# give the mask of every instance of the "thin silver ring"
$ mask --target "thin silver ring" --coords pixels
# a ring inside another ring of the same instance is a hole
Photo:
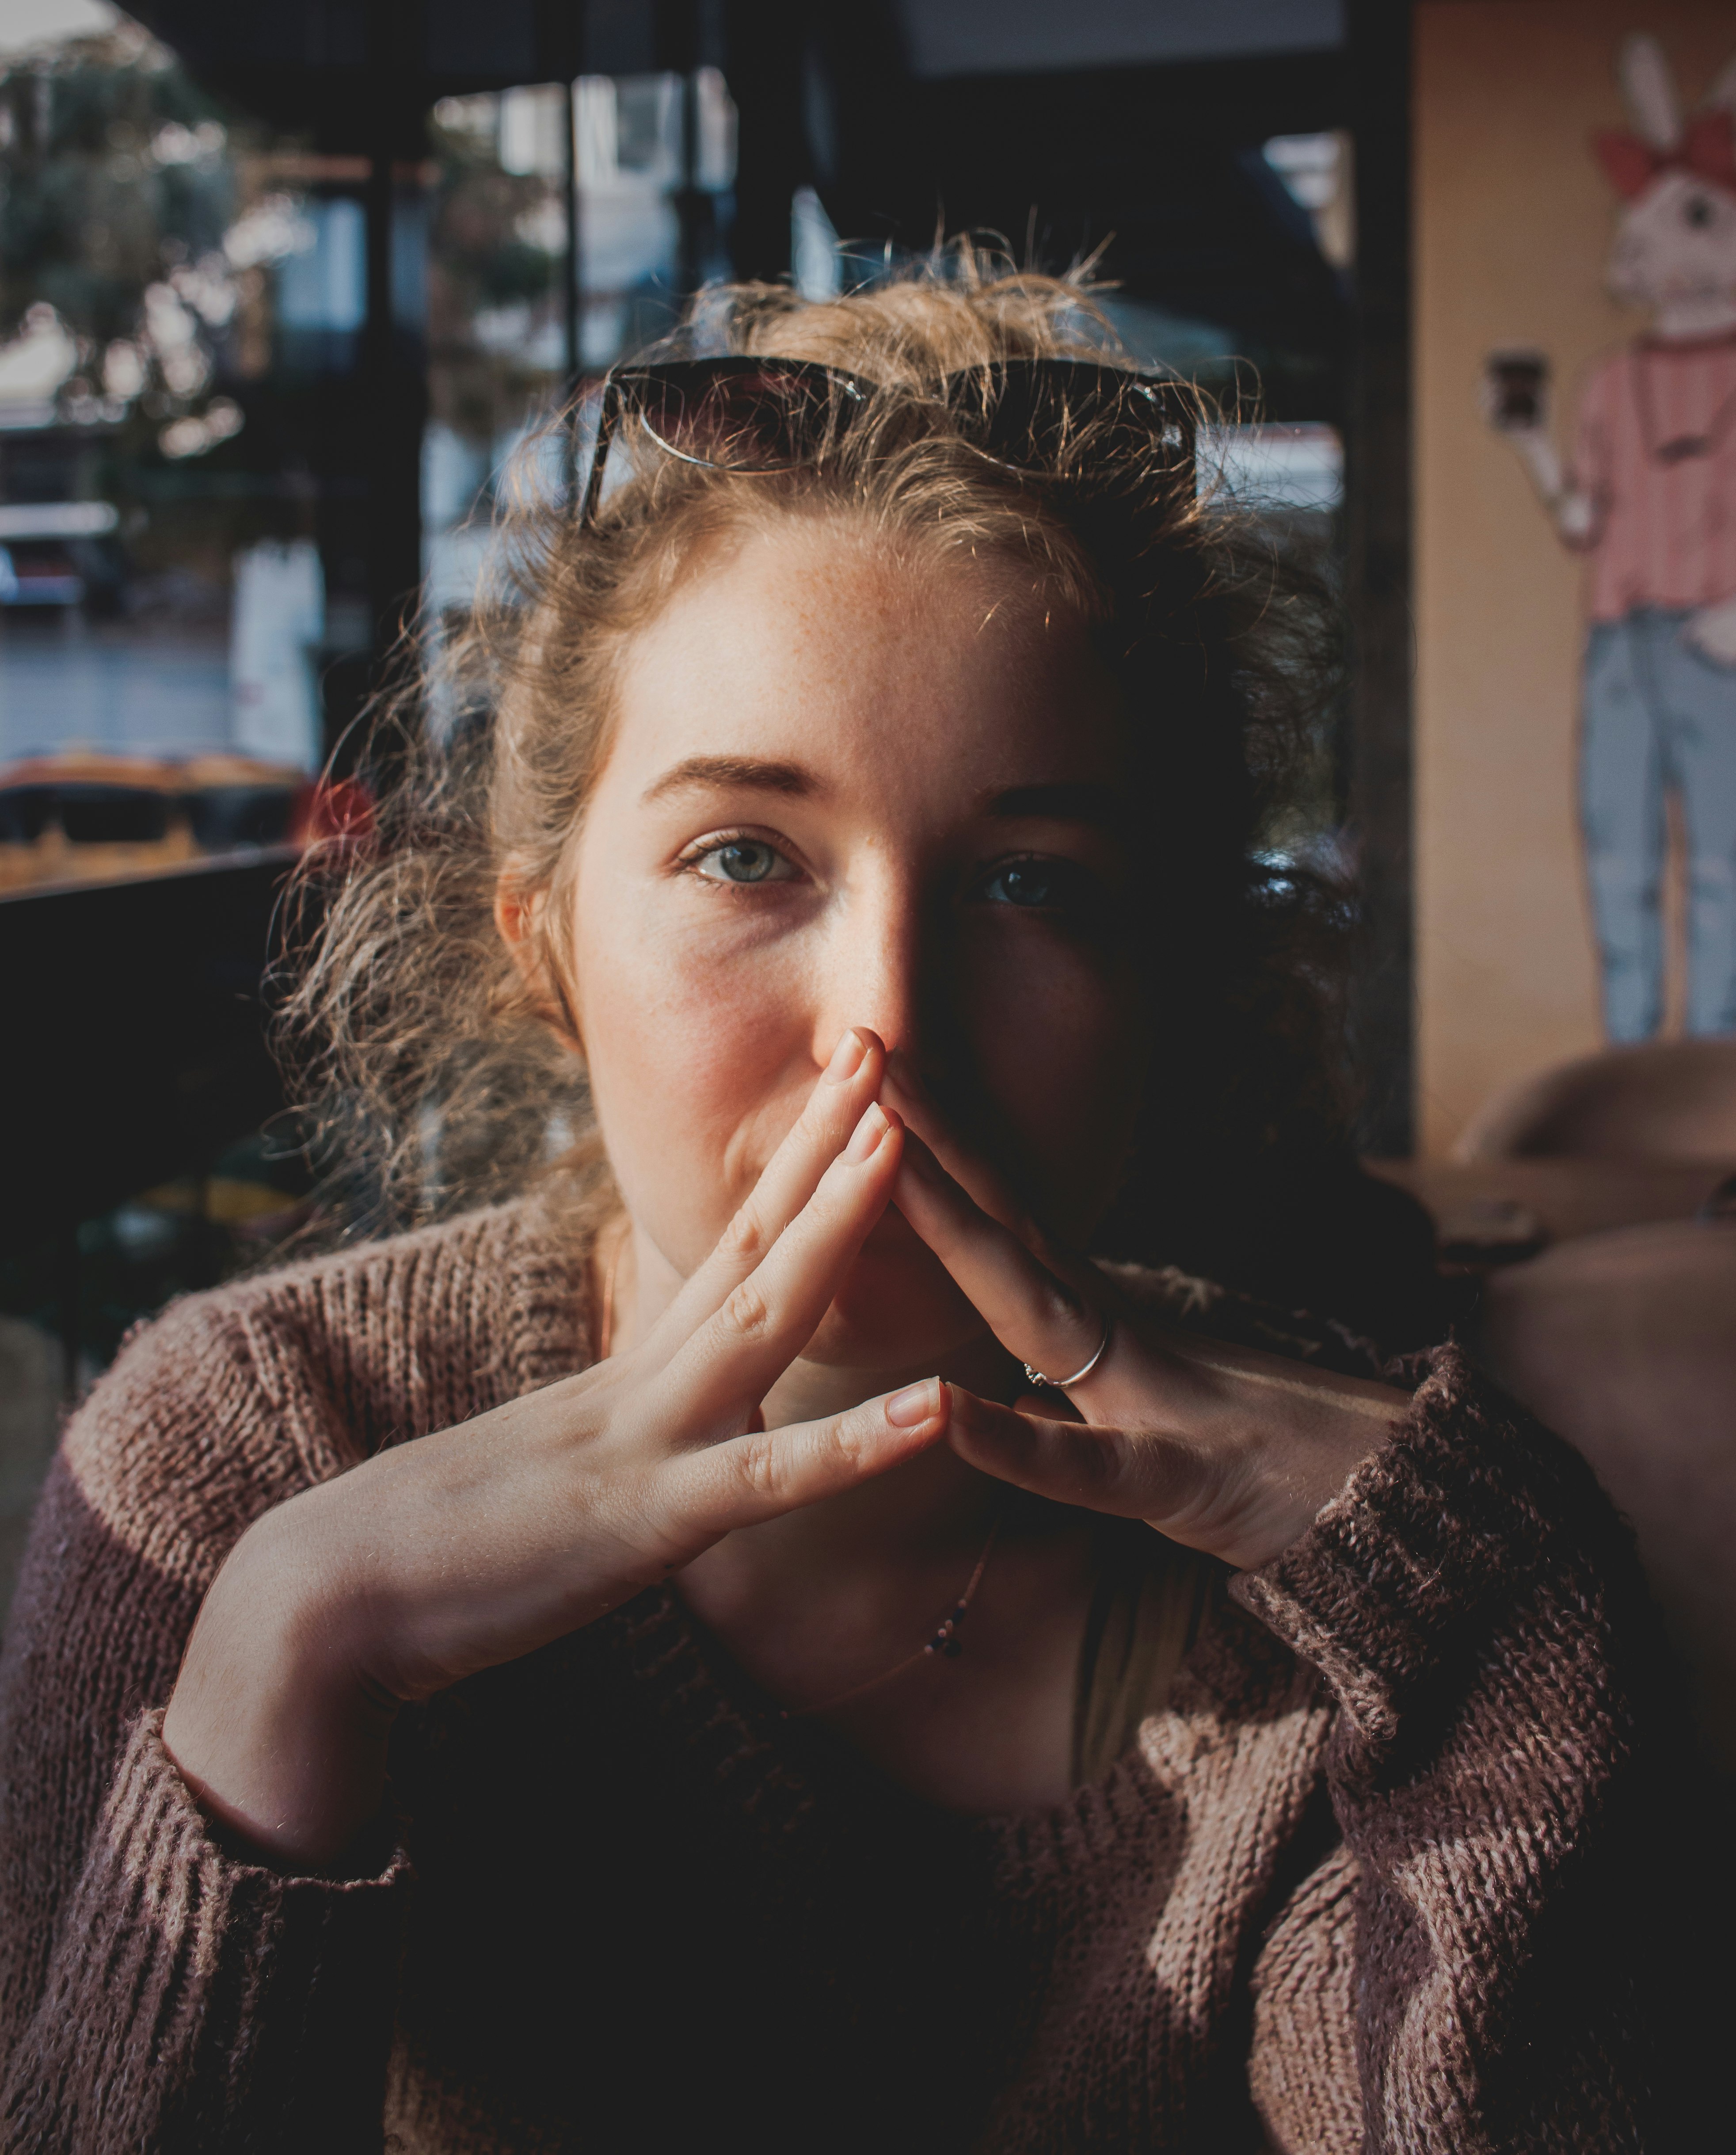
[[[1113,1318],[1105,1314],[1102,1335],[1094,1353],[1082,1367],[1070,1376],[1060,1379],[1049,1377],[1027,1363],[1023,1365],[1027,1377],[1034,1387],[1067,1390],[1079,1385],[1090,1375],[1101,1360],[1109,1345],[1113,1328]]]

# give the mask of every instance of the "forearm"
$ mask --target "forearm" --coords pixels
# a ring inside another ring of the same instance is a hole
[[[1193,1381],[1194,1396],[1177,1406],[1198,1451],[1222,1464],[1219,1475],[1203,1477],[1195,1501],[1160,1523],[1169,1538],[1188,1540],[1191,1512],[1210,1522],[1210,1552],[1248,1569],[1269,1562],[1306,1530],[1367,1458],[1386,1442],[1410,1408],[1407,1395],[1386,1384],[1326,1371],[1253,1347],[1168,1327],[1161,1343]]]
[[[1447,1353],[1391,1445],[1366,1465],[1297,1543],[1231,1589],[1323,1676],[1340,1708],[1327,1763],[1340,1827],[1357,1871],[1358,2036],[1373,2144],[1448,2152],[1471,2134],[1499,2144],[1651,2145],[1639,2121],[1652,2098],[1658,1968],[1645,1886],[1659,1759],[1671,1747],[1655,1702],[1669,1687],[1657,1667],[1657,1635],[1628,1541],[1581,1461]]]
[[[0,2085],[8,2148],[18,2155],[128,2155],[140,2148],[244,2147],[262,2150],[378,2151],[395,2001],[398,1943],[408,1871],[401,1855],[378,1856],[372,1876],[350,1882],[283,1875],[253,1866],[214,1837],[161,1744],[156,1713],[136,1724],[64,1918],[38,2008],[13,2043]]]
[[[400,1711],[473,1671],[529,1650],[595,1613],[553,1601],[541,1624],[521,1638],[527,1569],[534,1585],[564,1551],[569,1582],[585,1578],[585,1478],[554,1479],[571,1420],[571,1380],[451,1429],[390,1449],[260,1516],[230,1553],[201,1607],[164,1720],[164,1744],[210,1818],[235,1842],[285,1871],[337,1869],[378,1815],[385,1796],[390,1734]]]
[[[1349,1453],[1352,1465],[1366,1455],[1410,1408],[1409,1395],[1386,1383],[1321,1369],[1260,1349],[1172,1327],[1164,1331],[1162,1341],[1169,1352],[1218,1379],[1223,1410],[1228,1415],[1256,1413],[1272,1418],[1274,1429],[1291,1436],[1330,1431]]]
[[[8,1630],[0,1717],[0,2108],[6,2147],[21,2155],[112,2155],[146,2147],[378,2147],[404,1866],[377,1852],[371,1879],[353,1885],[254,1868],[212,1828],[161,1741],[158,1725],[212,1562],[197,1513],[150,1518],[147,1558],[93,1507],[90,1422],[127,1400],[125,1369],[87,1410],[81,1445],[84,1482],[58,1461],[43,1497]],[[173,1498],[186,1489],[183,1450],[157,1486]],[[183,1322],[166,1344],[201,1375]]]
[[[337,1864],[379,1812],[384,1796],[389,1737],[400,1703],[371,1683],[346,1649],[341,1587],[304,1538],[298,1549],[294,1515],[263,1519],[232,1552],[202,1606],[163,1722],[163,1745],[208,1815],[233,1840],[284,1871],[316,1871]]]

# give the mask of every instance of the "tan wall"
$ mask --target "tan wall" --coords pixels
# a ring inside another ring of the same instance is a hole
[[[1708,0],[1422,0],[1417,12],[1416,319],[1419,1134],[1423,1150],[1441,1153],[1488,1092],[1509,1079],[1600,1044],[1601,1031],[1575,820],[1575,748],[1581,627],[1579,567],[1555,539],[1513,453],[1481,420],[1477,394],[1485,354],[1505,346],[1541,349],[1553,364],[1556,438],[1565,447],[1581,371],[1595,355],[1643,326],[1643,317],[1606,299],[1601,284],[1616,200],[1588,146],[1593,128],[1628,125],[1612,72],[1620,38],[1641,28],[1661,38],[1690,104],[1736,46],[1736,8]]]

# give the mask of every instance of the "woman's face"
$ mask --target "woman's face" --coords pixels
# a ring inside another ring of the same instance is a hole
[[[1139,861],[1119,699],[1081,622],[1012,566],[904,560],[843,522],[796,519],[717,545],[626,653],[612,745],[583,823],[572,883],[573,991],[605,1143],[636,1229],[684,1277],[704,1257],[789,1129],[846,1026],[870,1027],[918,1074],[961,1135],[995,1158],[1056,1233],[1082,1241],[1115,1195],[1146,1074],[1148,1014],[1127,944]],[[852,1368],[932,1360],[978,1334],[981,1323],[901,1218],[891,1213],[875,1231],[809,1350],[809,1359]]]

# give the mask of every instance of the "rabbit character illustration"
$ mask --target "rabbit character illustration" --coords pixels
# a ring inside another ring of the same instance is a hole
[[[1595,362],[1581,389],[1574,450],[1564,463],[1549,429],[1546,363],[1540,354],[1492,354],[1485,386],[1485,413],[1518,452],[1562,541],[1585,557],[1588,631],[1584,663],[1579,806],[1610,1038],[1642,1040],[1658,1030],[1665,998],[1661,902],[1669,794],[1681,801],[1687,852],[1687,1030],[1699,1035],[1736,1029],[1736,59],[1725,67],[1696,111],[1684,116],[1666,56],[1655,38],[1636,34],[1621,46],[1617,73],[1635,126],[1597,134],[1592,148],[1621,198],[1606,280],[1614,298],[1650,309],[1648,330]]]

